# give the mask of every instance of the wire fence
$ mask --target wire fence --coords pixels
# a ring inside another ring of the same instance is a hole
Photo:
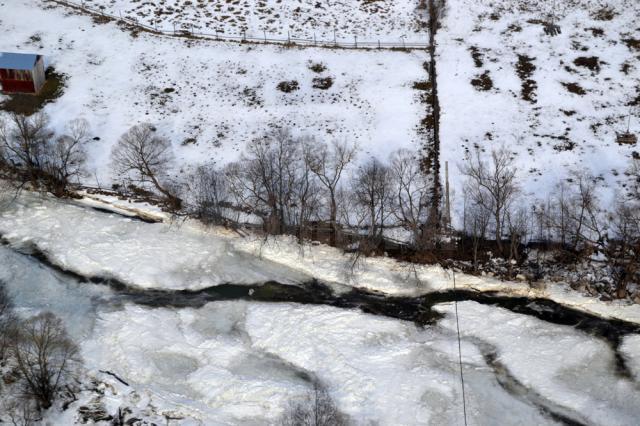
[[[350,39],[340,38],[334,32],[334,38],[329,40],[318,38],[303,38],[294,36],[289,33],[285,36],[273,36],[265,31],[260,35],[245,32],[233,35],[221,31],[207,32],[196,29],[190,25],[174,23],[172,29],[168,30],[142,23],[135,19],[124,16],[120,13],[116,16],[103,10],[90,7],[83,2],[79,3],[66,0],[44,0],[77,9],[89,14],[118,22],[122,22],[144,31],[162,35],[183,38],[261,44],[273,44],[297,47],[313,47],[355,49],[418,50],[428,48],[428,42],[409,41],[402,37],[396,42],[392,42],[380,40],[373,41],[369,40],[359,40],[356,34]]]

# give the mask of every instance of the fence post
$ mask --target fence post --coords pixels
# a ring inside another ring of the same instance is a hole
[[[290,31],[287,31],[287,41],[289,45],[290,43]]]
[[[378,42],[378,49],[381,49],[381,44],[379,39]]]
[[[263,30],[264,36],[264,40],[266,44],[267,40],[266,30]]]
[[[354,44],[355,48],[359,47],[357,45],[357,35],[354,35]]]
[[[316,46],[317,42],[316,44],[316,36],[315,32],[313,38],[314,42],[314,46]]]
[[[246,41],[246,30],[243,30],[243,41]]]

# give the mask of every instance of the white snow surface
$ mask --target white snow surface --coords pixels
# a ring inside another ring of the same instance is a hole
[[[36,0],[12,0],[0,3],[1,51],[19,51],[43,54],[56,71],[67,76],[63,96],[44,107],[56,131],[63,132],[65,124],[76,118],[85,118],[90,124],[93,137],[101,138],[89,145],[89,173],[84,181],[106,185],[114,181],[110,169],[110,150],[122,134],[133,125],[142,122],[155,123],[159,133],[172,141],[177,162],[176,169],[166,171],[174,177],[200,164],[211,163],[223,164],[237,159],[245,144],[274,126],[290,127],[295,134],[312,137],[320,141],[343,140],[359,144],[361,160],[373,155],[385,160],[390,152],[402,147],[418,149],[420,142],[416,129],[425,110],[412,83],[427,78],[422,64],[427,60],[426,52],[378,52],[325,49],[304,49],[180,39],[144,33],[133,36],[113,23],[99,24],[73,10]],[[284,94],[276,88],[281,81],[299,82],[299,90]],[[313,88],[313,78],[333,78],[333,86],[327,90]],[[310,69],[311,63],[322,63],[327,69],[319,74]]]
[[[311,385],[299,376],[305,372],[325,385],[339,408],[357,424],[368,424],[373,421],[381,425],[456,424],[462,421],[454,335],[437,329],[418,329],[414,325],[336,308],[239,302],[215,302],[199,310],[187,309],[178,311],[127,306],[123,311],[100,315],[93,338],[82,345],[85,358],[132,381],[134,388],[149,395],[155,405],[208,424],[261,424],[275,422],[290,401],[303,397]],[[499,386],[488,369],[479,363],[467,390],[471,405],[476,408],[471,424],[551,424],[536,409],[517,400]]]
[[[628,365],[635,377],[636,381],[640,381],[640,335],[630,335],[625,338],[621,346],[621,350],[625,357]]]

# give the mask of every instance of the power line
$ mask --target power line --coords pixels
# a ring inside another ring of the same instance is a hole
[[[462,393],[463,406],[464,422],[465,426],[467,426],[467,421],[466,398],[465,391],[463,370],[461,350],[461,342],[459,321],[457,300],[454,300],[455,315],[456,321],[457,336],[458,346],[459,364]],[[452,268],[453,280],[453,286],[455,292],[456,286],[455,272]]]

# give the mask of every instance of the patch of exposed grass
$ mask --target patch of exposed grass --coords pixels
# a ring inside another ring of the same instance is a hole
[[[288,93],[299,90],[299,84],[297,81],[293,80],[291,81],[284,81],[280,82],[277,86],[277,89],[285,93]]]
[[[313,78],[312,85],[313,88],[324,90],[328,90],[333,84],[333,79],[330,77],[323,78],[317,77],[318,78]]]
[[[594,72],[600,72],[600,62],[598,57],[592,56],[594,57],[579,57],[574,60],[574,65],[586,68]]]
[[[577,83],[562,83],[562,84],[569,92],[574,94],[581,95],[581,96],[586,94],[586,91]]]
[[[591,16],[594,20],[603,21],[611,21],[618,14],[615,10],[615,9],[609,6],[604,6],[591,14]]]
[[[309,65],[309,69],[314,72],[317,73],[321,73],[327,70],[327,69],[326,65],[320,62],[316,63],[311,62]]]
[[[493,87],[493,82],[490,76],[489,71],[485,71],[484,73],[471,80],[471,84],[478,90],[483,91],[490,91]]]
[[[640,39],[637,39],[630,38],[626,39],[621,40],[631,49],[633,49],[640,50]]]
[[[534,58],[529,57],[525,55],[518,55],[518,61],[516,65],[516,71],[522,82],[521,98],[532,103],[537,103],[536,94],[537,84],[535,80],[531,79],[531,77],[536,68],[536,67],[533,63]]]
[[[479,50],[476,46],[471,46],[469,48],[474,64],[477,68],[481,68],[483,66],[482,55]]]

